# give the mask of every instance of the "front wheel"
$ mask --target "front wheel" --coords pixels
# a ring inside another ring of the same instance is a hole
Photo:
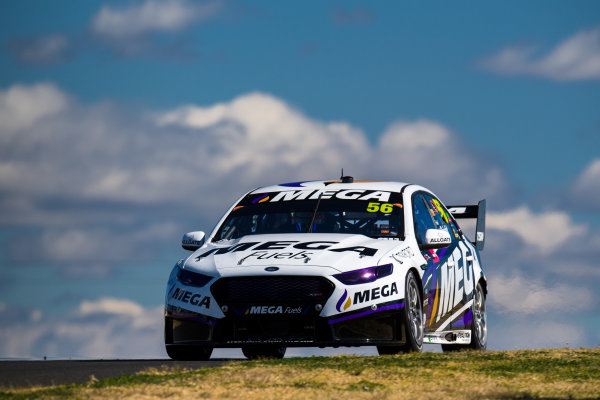
[[[405,299],[404,306],[400,314],[404,326],[406,341],[404,345],[398,346],[376,346],[380,355],[393,354],[404,352],[421,352],[423,347],[423,337],[424,333],[423,326],[423,312],[419,285],[412,270],[407,275],[405,283]]]
[[[248,359],[253,360],[263,358],[280,359],[284,357],[286,351],[286,347],[278,346],[269,346],[265,347],[261,346],[259,347],[249,346],[247,347],[242,347],[242,352]]]
[[[478,283],[476,287],[473,295],[472,318],[470,330],[471,330],[471,343],[467,345],[450,344],[441,346],[444,352],[461,350],[464,349],[485,350],[487,346],[487,320],[485,296],[481,283]]]
[[[166,351],[169,357],[174,360],[187,360],[204,361],[210,359],[212,352],[213,348],[209,346],[186,346],[168,345],[166,347]]]

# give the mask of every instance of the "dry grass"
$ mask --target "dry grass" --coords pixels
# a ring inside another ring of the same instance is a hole
[[[225,367],[190,371],[178,370],[149,370],[139,375],[78,385],[31,389],[16,389],[0,393],[0,398],[70,398],[93,399],[119,398],[128,399],[236,399],[398,399],[402,398],[425,399],[509,399],[537,399],[600,398],[600,349],[552,350],[497,352],[463,352],[452,354],[429,353],[374,357],[318,357],[236,363]]]

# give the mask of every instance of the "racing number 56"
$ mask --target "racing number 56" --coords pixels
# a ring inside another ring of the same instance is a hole
[[[393,210],[393,204],[389,203],[384,203],[370,202],[367,207],[367,211],[370,212],[377,212],[379,211],[383,213],[388,214],[392,212]]]

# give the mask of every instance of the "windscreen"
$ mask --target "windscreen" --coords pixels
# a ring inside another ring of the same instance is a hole
[[[239,238],[248,235],[283,233],[329,233],[360,234],[376,238],[380,237],[397,238],[403,236],[403,213],[402,196],[395,192],[354,189],[352,190],[303,190],[253,194],[247,195],[235,206],[218,230],[215,241]]]

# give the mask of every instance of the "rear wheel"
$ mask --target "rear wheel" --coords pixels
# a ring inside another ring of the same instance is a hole
[[[248,359],[253,360],[261,358],[265,358],[280,359],[284,357],[286,351],[286,347],[280,346],[250,346],[246,347],[242,347],[242,352]]]
[[[478,283],[473,294],[472,319],[470,330],[471,330],[471,343],[467,345],[451,344],[441,346],[444,352],[466,349],[485,350],[487,346],[487,319],[485,299],[485,293],[480,283]]]
[[[198,360],[203,361],[209,359],[212,353],[212,347],[208,346],[176,346],[170,345],[166,347],[167,353],[171,359],[178,360]]]
[[[407,275],[405,283],[405,303],[400,315],[403,320],[403,325],[405,329],[406,343],[400,346],[376,346],[380,355],[395,354],[402,352],[421,352],[423,344],[423,315],[421,298],[419,285],[412,270]]]

